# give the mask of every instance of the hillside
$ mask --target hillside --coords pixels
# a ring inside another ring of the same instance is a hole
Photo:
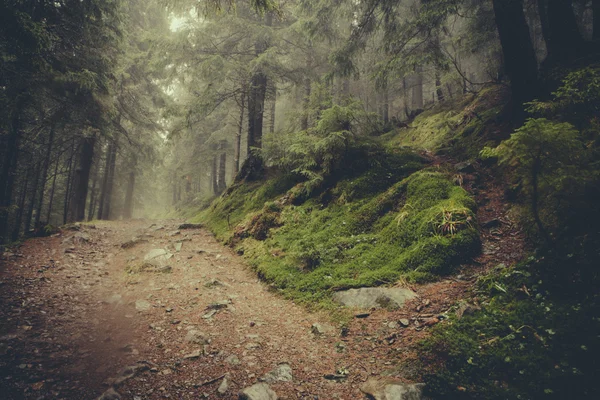
[[[574,298],[568,299],[555,290],[563,284],[547,272],[554,264],[543,245],[538,248],[534,221],[527,209],[525,188],[510,182],[517,168],[515,163],[498,165],[498,156],[491,150],[511,137],[511,128],[505,121],[507,93],[501,86],[491,86],[475,95],[425,111],[406,126],[377,137],[351,138],[326,172],[315,182],[314,175],[297,173],[299,165],[269,168],[260,178],[239,181],[191,221],[204,223],[216,236],[246,258],[258,276],[281,295],[312,308],[326,308],[351,332],[374,324],[353,317],[333,300],[339,293],[354,288],[383,286],[410,288],[418,294],[418,301],[396,312],[387,304],[372,317],[377,323],[396,320],[400,315],[411,314],[410,328],[389,336],[403,344],[409,357],[398,356],[398,367],[388,374],[400,380],[426,379],[426,392],[434,397],[499,398],[564,397],[566,388],[578,381],[577,392],[586,397],[595,390],[589,379],[597,374],[592,357],[598,319],[583,321],[584,315],[597,315],[597,298],[573,279]],[[344,125],[338,109],[336,123]],[[556,212],[544,204],[543,213]],[[387,347],[383,341],[374,347]]]

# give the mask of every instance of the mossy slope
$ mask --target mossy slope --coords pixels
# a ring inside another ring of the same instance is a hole
[[[450,273],[455,267],[478,251],[479,237],[474,222],[475,203],[461,187],[455,185],[447,174],[423,168],[423,161],[412,152],[386,152],[369,168],[360,172],[330,180],[330,184],[307,199],[297,197],[302,185],[289,176],[276,177],[266,181],[240,185],[221,198],[196,218],[209,226],[221,240],[227,241],[244,254],[260,276],[289,297],[312,304],[327,302],[332,291],[350,288],[394,283],[401,278],[410,281],[432,280],[437,276]]]

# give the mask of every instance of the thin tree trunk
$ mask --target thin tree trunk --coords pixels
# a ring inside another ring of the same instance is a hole
[[[18,207],[15,214],[15,219],[11,238],[13,242],[19,239],[21,230],[22,220],[27,194],[28,188],[31,172],[31,166],[28,166],[27,171],[25,175],[25,180],[23,183],[22,190],[19,198]]]
[[[436,71],[435,77],[436,91],[437,99],[440,103],[444,102],[445,98],[443,90],[440,76],[439,72]]]
[[[245,89],[242,92],[241,99],[239,103],[240,110],[240,114],[238,126],[238,131],[235,140],[234,158],[233,179],[239,171],[240,167],[241,149],[241,142],[243,130],[244,115],[245,111],[246,94]]]
[[[35,167],[33,183],[30,193],[31,193],[30,199],[27,211],[23,230],[25,234],[31,229],[31,223],[33,215],[33,209],[34,211],[38,190],[38,186],[41,173],[42,166],[40,162],[38,162]]]
[[[96,140],[95,136],[83,137],[81,144],[80,157],[76,171],[73,189],[72,212],[72,217],[74,221],[83,221],[85,218],[85,209],[88,193],[90,173],[93,161],[94,149]]]
[[[309,105],[311,93],[311,81],[308,77],[304,81],[304,88],[303,107],[303,111],[301,123],[301,130],[307,130],[309,126]]]
[[[596,41],[600,41],[600,0],[592,0],[593,20],[593,40]]]
[[[57,157],[57,159],[55,165],[53,180],[53,181],[50,193],[49,200],[47,215],[46,221],[49,225],[50,224],[54,198],[55,193],[56,181],[58,173],[58,169],[60,162],[60,157]]]
[[[115,138],[115,142],[112,150],[109,168],[108,173],[108,179],[107,183],[105,200],[103,212],[103,219],[108,221],[111,217],[111,212],[113,195],[114,183],[116,164],[117,152],[118,144]]]
[[[71,192],[73,177],[73,161],[75,154],[75,137],[72,140],[72,145],[71,154],[69,158],[68,167],[67,179],[65,192],[63,212],[63,224],[67,224],[69,217],[70,202],[71,196]]]
[[[272,82],[272,97],[271,101],[270,118],[270,125],[269,130],[270,134],[275,132],[276,112],[277,90],[276,86],[274,82]]]
[[[111,170],[114,174],[114,165],[116,157],[116,147],[117,145],[114,140],[109,143],[107,148],[105,164],[103,173],[104,173],[101,191],[97,216],[97,219],[102,220],[108,219],[110,211],[110,205],[112,190]]]
[[[131,219],[133,212],[133,196],[135,185],[135,181],[136,175],[133,169],[129,174],[125,200],[124,209],[123,215],[124,219]]]
[[[51,126],[48,141],[48,145],[46,149],[46,153],[42,173],[42,178],[39,190],[38,199],[38,206],[36,210],[36,214],[34,224],[36,228],[40,225],[42,211],[44,199],[44,195],[46,187],[46,183],[48,176],[48,172],[50,165],[50,160],[55,134],[55,123],[53,122]]]
[[[214,155],[213,158],[211,172],[211,178],[212,188],[213,194],[217,195],[219,193],[218,178],[218,160],[216,155]]]
[[[382,117],[384,124],[388,124],[389,122],[389,92],[387,87],[383,89],[382,98]]]
[[[422,110],[424,106],[423,87],[423,79],[422,68],[423,67],[419,66],[415,68],[415,82],[412,89],[412,109],[415,111]]]
[[[218,183],[219,193],[223,192],[227,187],[226,180],[226,164],[227,156],[226,152],[222,152],[219,158]]]
[[[97,184],[99,172],[99,166],[97,161],[94,165],[93,172],[94,170],[92,181],[92,185],[90,189],[90,198],[87,216],[87,220],[90,221],[94,218],[97,199]]]

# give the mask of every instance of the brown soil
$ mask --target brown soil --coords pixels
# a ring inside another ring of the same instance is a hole
[[[399,311],[371,310],[365,318],[356,318],[342,331],[324,315],[312,313],[270,291],[236,254],[219,243],[206,230],[182,230],[176,235],[177,221],[150,222],[142,220],[122,222],[99,223],[94,227],[83,225],[80,231],[65,231],[53,237],[33,239],[3,255],[0,264],[0,399],[94,399],[105,391],[124,366],[141,366],[137,374],[115,387],[124,399],[159,399],[236,398],[240,390],[257,382],[265,374],[284,361],[291,364],[294,380],[270,385],[282,399],[364,399],[359,388],[370,377],[391,376],[408,381],[418,380],[418,342],[429,334],[431,326],[444,322],[436,317],[449,311],[460,298],[475,302],[471,289],[478,275],[500,263],[509,264],[521,258],[525,251],[523,234],[510,219],[502,195],[501,185],[477,165],[475,171],[461,176],[460,183],[475,195],[480,205],[477,216],[480,223],[498,219],[499,225],[482,230],[483,252],[474,262],[462,267],[459,275],[431,284],[413,287],[420,297]],[[168,249],[174,256],[167,262],[172,272],[161,273],[142,268],[144,255],[156,248]],[[209,345],[187,343],[184,339],[190,330],[200,331],[210,337]],[[314,335],[310,329],[315,322],[333,329],[322,335]],[[216,391],[227,373],[230,388],[224,395]],[[347,379],[327,380],[324,375],[347,371]],[[122,248],[122,244],[142,235],[146,241]],[[409,319],[410,327],[401,327],[400,319]],[[198,358],[185,359],[187,355],[200,350]],[[211,304],[221,305],[210,318]],[[183,243],[179,253],[175,247],[177,241]],[[84,240],[71,240],[76,235],[84,236]]]

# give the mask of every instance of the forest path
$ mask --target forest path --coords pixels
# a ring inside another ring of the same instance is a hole
[[[370,336],[366,339],[369,346],[355,346],[364,352],[364,366],[353,365],[354,379],[339,381],[323,379],[325,374],[334,374],[339,367],[349,367],[337,329],[322,315],[314,314],[272,293],[231,250],[218,243],[210,233],[201,229],[179,230],[177,221],[138,221],[102,222],[95,226],[81,225],[53,237],[28,240],[19,248],[2,256],[0,272],[0,399],[95,399],[112,384],[124,399],[236,398],[240,390],[255,383],[281,363],[289,363],[294,379],[285,383],[285,372],[271,386],[281,398],[363,398],[358,388],[372,373]],[[158,265],[171,267],[171,271],[158,272],[144,268],[143,259],[154,249],[164,249],[174,256]],[[314,323],[320,323],[321,334],[312,333]],[[137,243],[122,247],[133,238],[139,238]],[[142,271],[126,273],[131,266]],[[227,379],[228,389],[223,384],[223,374]]]

